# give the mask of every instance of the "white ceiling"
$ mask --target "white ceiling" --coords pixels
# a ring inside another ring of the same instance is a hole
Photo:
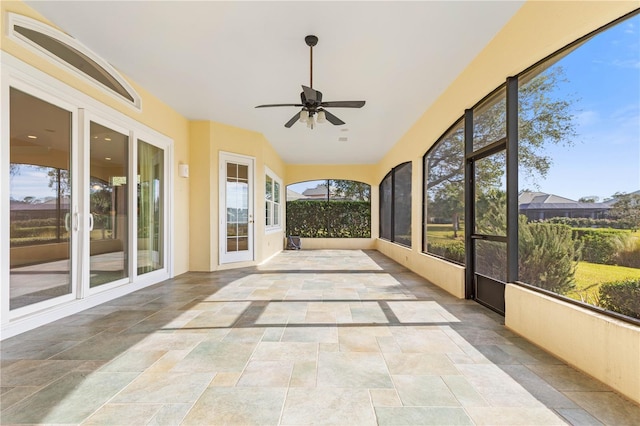
[[[378,1],[374,2],[242,1],[27,1],[28,4],[136,82],[189,119],[215,121],[263,133],[287,164],[342,164],[375,163],[393,146],[515,13],[524,1]],[[329,109],[347,124],[341,126],[319,125],[313,130],[298,122],[289,130],[283,125],[300,110],[294,107],[255,109],[256,105],[274,103],[298,103],[302,84],[309,85],[309,49],[303,39],[309,33],[320,39],[314,50],[314,88],[323,92],[324,101],[366,100],[363,109]]]

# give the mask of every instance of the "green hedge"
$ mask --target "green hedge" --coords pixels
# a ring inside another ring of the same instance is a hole
[[[568,225],[573,228],[604,228],[627,229],[632,229],[628,222],[628,221],[613,219],[603,219],[581,218],[553,217],[555,218],[546,219],[544,222]]]
[[[616,254],[622,249],[624,242],[630,235],[628,231],[609,229],[590,228],[584,229],[578,228],[573,230],[573,237],[582,242],[583,246],[582,253],[582,259],[589,262],[603,264],[615,264]]]
[[[640,319],[640,279],[629,279],[625,280],[612,282],[602,284],[599,289],[599,293],[600,305],[604,308],[621,314]]]
[[[370,203],[363,201],[329,201],[297,200],[287,202],[286,223],[287,221],[286,231],[287,235],[293,235],[308,238],[371,238],[371,220]]]
[[[465,245],[463,241],[453,241],[449,243],[427,243],[427,252],[431,254],[439,255],[446,259],[463,264],[465,263]]]
[[[12,239],[17,238],[21,238],[42,237],[51,236],[55,237],[57,230],[56,226],[21,227],[17,227],[12,224],[10,227],[10,236]],[[64,232],[64,228],[61,230]]]

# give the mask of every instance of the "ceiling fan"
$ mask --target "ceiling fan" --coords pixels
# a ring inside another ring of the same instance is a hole
[[[328,111],[324,108],[360,108],[365,105],[365,101],[322,101],[322,92],[313,89],[313,47],[318,43],[318,38],[314,35],[309,35],[304,38],[306,43],[310,48],[310,87],[302,85],[303,91],[300,93],[301,103],[297,104],[269,104],[256,106],[256,108],[273,107],[283,107],[287,106],[302,107],[301,111],[292,117],[284,126],[290,128],[296,121],[305,122],[310,129],[314,129],[315,123],[324,123],[326,120],[335,125],[341,125],[346,123]],[[314,120],[315,114],[317,116]]]

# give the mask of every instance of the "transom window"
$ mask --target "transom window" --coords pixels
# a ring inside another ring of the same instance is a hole
[[[141,103],[140,98],[133,88],[126,82],[112,66],[85,47],[75,39],[41,22],[16,14],[9,14],[10,30],[10,37],[29,48],[45,54],[60,64],[89,80],[92,84],[96,84],[107,92],[135,107],[140,110]]]

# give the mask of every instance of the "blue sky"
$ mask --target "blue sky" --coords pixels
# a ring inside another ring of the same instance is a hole
[[[640,14],[596,36],[554,65],[563,67],[568,82],[556,92],[560,96],[569,93],[579,100],[573,106],[577,135],[573,147],[552,146],[546,150],[554,160],[546,179],[537,181],[539,190],[573,199],[585,196],[597,196],[602,200],[618,192],[632,192],[640,189]],[[535,188],[532,182],[520,181],[520,188]]]

